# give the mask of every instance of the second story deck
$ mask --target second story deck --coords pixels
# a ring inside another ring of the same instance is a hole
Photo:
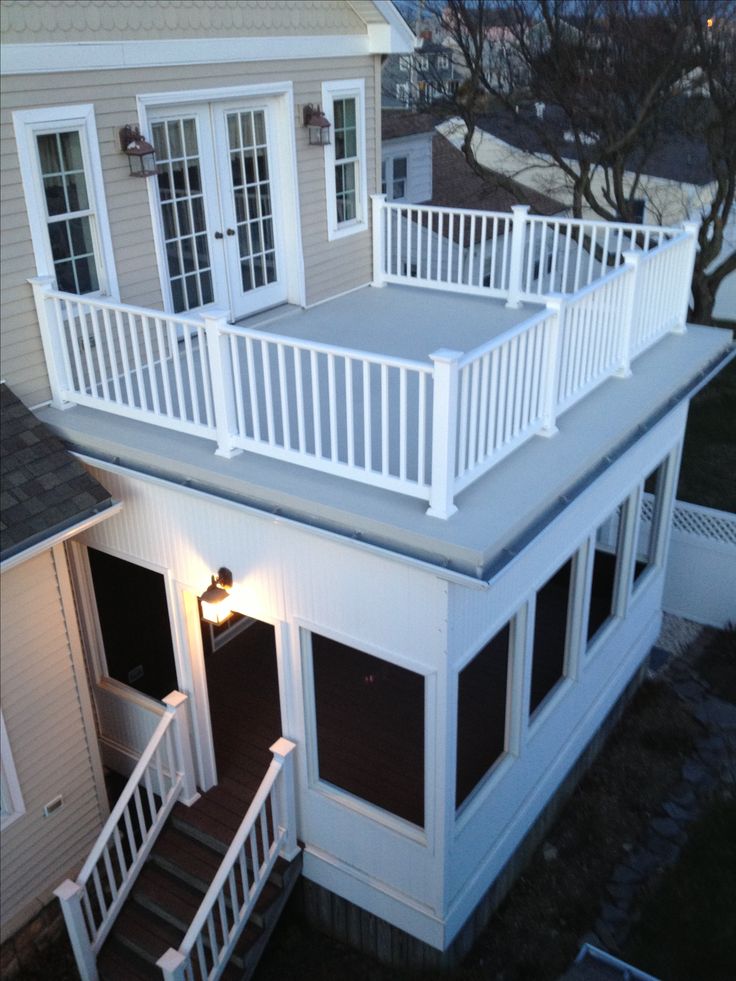
[[[488,478],[496,476],[494,494],[519,499],[519,485],[533,481],[536,466],[561,473],[559,492],[693,380],[730,346],[727,332],[684,330],[695,242],[693,229],[661,229],[530,217],[522,207],[511,216],[387,204],[374,199],[374,285],[305,310],[283,306],[239,324],[230,324],[227,311],[205,309],[201,316],[180,316],[57,292],[49,282],[34,282],[56,409],[81,407],[47,419],[81,447],[95,444],[100,456],[163,462],[169,453],[176,473],[239,497],[297,514],[297,497],[314,495],[302,509],[314,514],[327,505],[354,513],[347,521],[361,534],[361,523],[394,513],[397,524],[431,538],[451,540],[472,539],[472,500],[487,499]],[[518,522],[510,512],[494,541],[497,547]],[[416,499],[428,502],[427,514],[450,522],[427,521]],[[467,555],[458,565],[484,564],[485,559]],[[570,448],[565,437],[579,427]],[[553,476],[545,495],[554,497]],[[512,475],[501,491],[502,474]]]

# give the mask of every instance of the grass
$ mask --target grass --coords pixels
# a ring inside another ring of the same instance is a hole
[[[681,500],[727,511],[736,512],[736,406],[736,360],[734,360],[711,381],[692,401],[689,414],[677,497]]]
[[[664,874],[658,888],[645,904],[642,921],[626,949],[627,959],[641,968],[668,981],[692,981],[697,978],[713,981],[732,981],[736,964],[736,799],[715,801],[694,827],[678,864]]]

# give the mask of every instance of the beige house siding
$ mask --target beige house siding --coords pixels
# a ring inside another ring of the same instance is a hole
[[[123,4],[100,0],[4,0],[0,12],[0,26],[6,43],[102,41],[143,39],[147,40],[228,36],[292,36],[364,33],[365,25],[348,4],[336,4],[333,0],[287,0],[266,4],[255,0],[187,0],[174,4],[166,0],[148,0]],[[361,4],[370,16],[373,5]]]
[[[0,929],[3,941],[37,911],[67,874],[78,872],[107,814],[101,770],[63,546],[59,546],[16,566],[2,575],[2,688],[2,710],[26,812],[4,830],[1,862]],[[63,807],[47,818],[43,815],[44,806],[58,795],[63,795]]]
[[[4,77],[3,89],[2,136],[4,145],[2,199],[3,214],[1,275],[3,306],[2,360],[4,377],[27,404],[35,405],[49,399],[46,371],[28,278],[36,273],[12,123],[13,110],[93,103],[120,296],[124,302],[161,309],[162,302],[146,181],[130,179],[127,160],[119,150],[117,132],[123,125],[137,121],[136,95],[289,81],[293,82],[295,113],[306,102],[320,102],[322,81],[365,78],[368,194],[376,191],[378,115],[377,80],[380,76],[380,57],[367,55],[361,57],[216,65],[176,66],[130,70],[89,71]],[[310,146],[300,118],[295,119],[298,178],[307,303],[312,304],[371,281],[371,236],[367,231],[333,242],[328,242],[323,150]]]

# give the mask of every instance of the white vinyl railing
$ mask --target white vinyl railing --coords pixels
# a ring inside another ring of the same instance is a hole
[[[180,799],[193,803],[197,796],[186,718],[186,695],[173,691],[164,701],[166,709],[149,742],[114,807],[76,881],[67,880],[54,891],[60,901],[68,933],[82,981],[97,981],[97,956],[174,804]]]
[[[381,195],[373,196],[374,286],[394,283],[504,298],[513,308],[525,301],[545,302],[547,308],[492,342],[468,353],[440,349],[422,363],[272,334],[230,324],[228,311],[211,309],[199,317],[184,317],[59,292],[49,277],[32,280],[54,405],[61,409],[73,404],[92,407],[216,441],[218,454],[229,457],[244,449],[426,500],[429,514],[445,519],[455,512],[454,496],[533,433],[554,434],[556,417],[612,374],[627,377],[632,360],[669,331],[684,331],[697,238],[697,224],[679,229],[529,216],[527,206],[513,206],[511,215],[387,203]]]
[[[263,889],[279,857],[291,861],[299,852],[296,839],[293,755],[295,744],[282,737],[271,748],[274,758],[178,950],[169,949],[157,962],[166,981],[216,981],[225,969]]]

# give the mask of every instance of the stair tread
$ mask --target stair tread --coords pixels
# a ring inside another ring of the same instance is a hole
[[[116,939],[127,946],[132,947],[153,965],[170,948],[177,949],[184,937],[186,931],[168,923],[156,915],[140,906],[135,902],[128,901],[120,912],[112,931]]]
[[[222,855],[199,840],[171,826],[167,826],[161,834],[153,850],[151,858],[158,863],[165,862],[169,869],[174,866],[207,888],[222,861]]]
[[[176,925],[187,928],[198,911],[205,894],[204,889],[196,888],[173,873],[149,861],[144,867],[137,879],[133,891],[133,898],[141,905],[152,910],[167,920],[173,920]]]
[[[161,981],[161,972],[155,965],[145,960],[111,936],[104,945],[98,959],[98,971],[101,981]]]

